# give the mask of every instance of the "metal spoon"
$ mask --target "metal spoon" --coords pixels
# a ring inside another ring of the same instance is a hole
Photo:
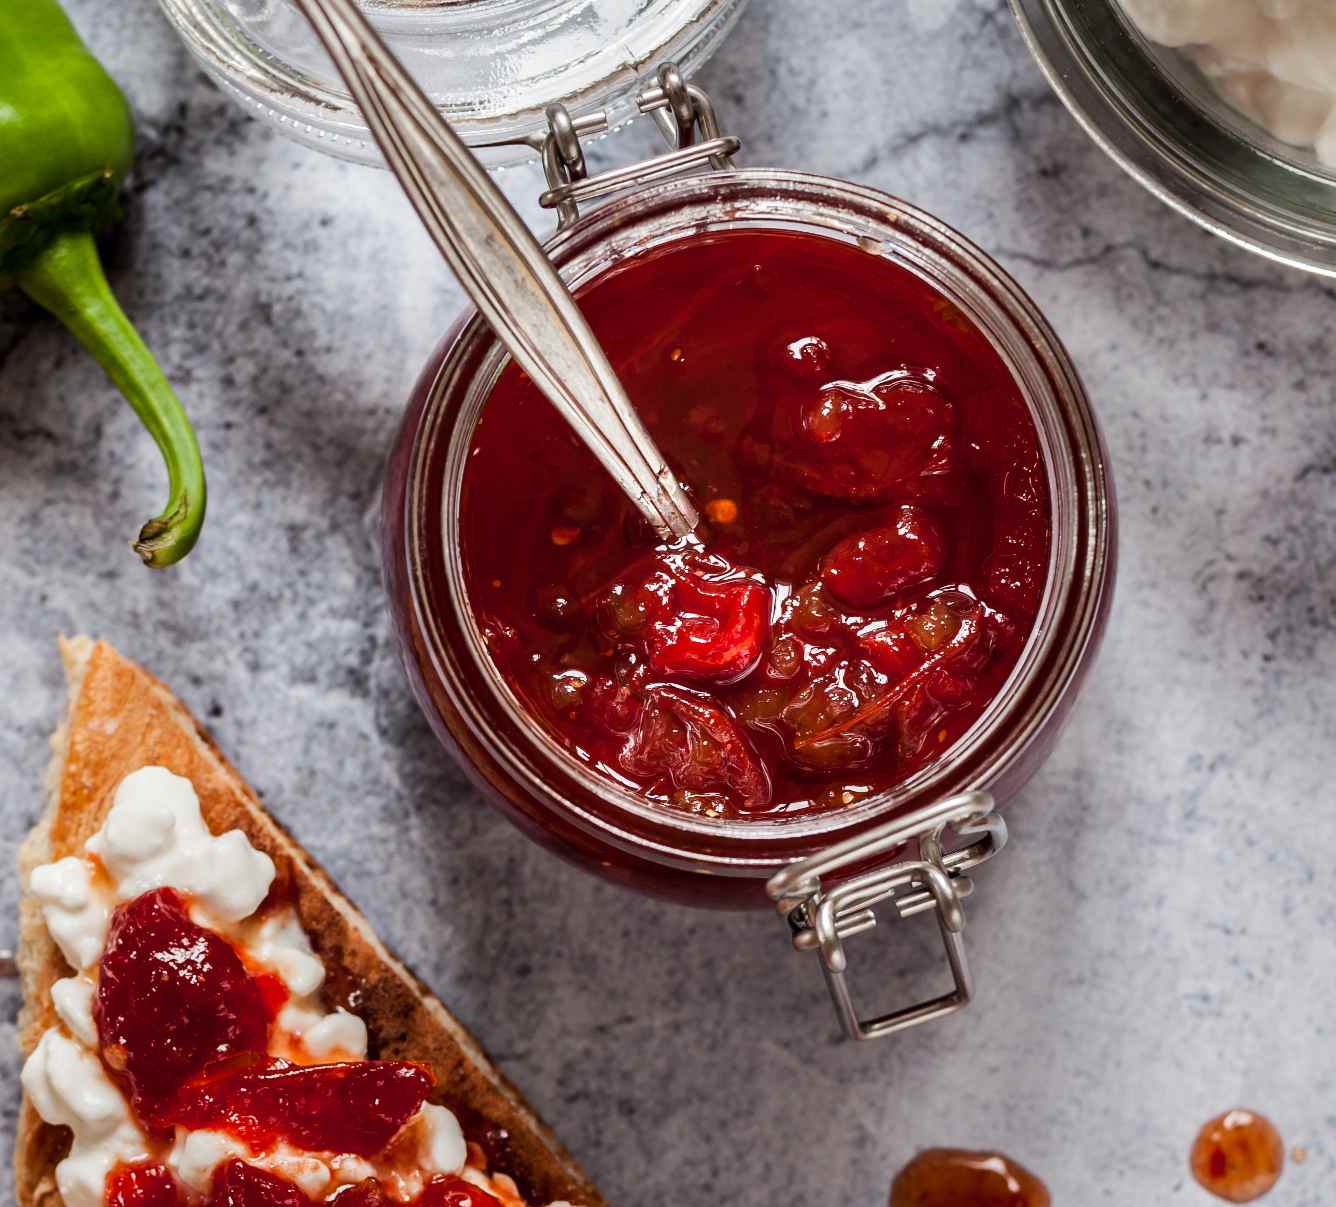
[[[600,346],[542,248],[493,181],[350,0],[295,0],[329,53],[361,109],[385,159],[454,273],[518,364],[554,404],[664,540],[687,537],[698,525],[699,515],[640,420]]]

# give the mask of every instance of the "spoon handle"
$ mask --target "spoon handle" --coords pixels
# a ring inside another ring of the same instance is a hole
[[[388,49],[351,0],[296,0],[345,80],[385,158],[444,258],[514,359],[561,412],[663,539],[676,540],[690,535],[700,517],[635,412],[605,354],[541,246],[483,168]]]

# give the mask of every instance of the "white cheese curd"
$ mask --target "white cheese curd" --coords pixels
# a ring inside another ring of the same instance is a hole
[[[78,976],[57,980],[51,987],[52,1001],[57,1014],[74,1039],[89,1049],[97,1049],[98,1039],[93,1013],[93,1003],[95,995],[95,986],[88,977]]]
[[[49,932],[72,967],[83,970],[97,963],[104,947],[111,912],[116,903],[129,900],[155,888],[170,887],[191,895],[205,925],[236,923],[250,916],[268,893],[276,871],[270,857],[252,847],[244,834],[235,829],[215,838],[203,821],[197,796],[191,782],[160,767],[144,767],[126,777],[118,787],[104,826],[87,840],[86,850],[99,858],[111,881],[109,888],[98,882],[93,862],[73,855],[31,871],[29,889],[38,902]]]
[[[361,1060],[366,1058],[368,1041],[366,1025],[361,1018],[338,1007],[334,1013],[319,1017],[298,1033],[309,1055],[319,1061],[336,1059]],[[283,1015],[281,1011],[279,1021],[282,1026]]]
[[[332,1176],[329,1166],[322,1160],[312,1155],[292,1148],[285,1144],[281,1144],[273,1151],[265,1154],[260,1158],[252,1158],[251,1162],[297,1185],[307,1196],[317,1200],[322,1198],[332,1181]]]
[[[412,1201],[420,1194],[430,1178],[440,1175],[456,1175],[472,1180],[473,1171],[466,1167],[467,1145],[456,1117],[448,1108],[426,1102],[409,1121],[394,1143],[400,1153],[413,1152],[413,1158],[410,1162],[396,1163],[395,1167],[379,1175],[386,1192],[393,1198],[404,1202]],[[477,1184],[486,1188],[491,1183],[482,1181]]]
[[[230,1161],[238,1159],[293,1182],[310,1197],[319,1199],[330,1188],[333,1178],[330,1166],[320,1158],[281,1144],[269,1152],[256,1153],[235,1137],[221,1131],[209,1130],[190,1131],[178,1127],[173,1145],[164,1162],[184,1188],[198,1195],[208,1195],[216,1168]]]
[[[467,1159],[467,1145],[460,1126],[454,1114],[446,1108],[426,1102],[420,1109],[419,1116],[422,1133],[418,1151],[418,1163],[425,1172],[432,1175],[457,1173],[464,1167]]]
[[[130,1114],[128,1103],[107,1075],[96,1054],[53,1028],[45,1033],[23,1067],[20,1081],[39,1115],[48,1123],[68,1127],[74,1133],[70,1151],[55,1169],[57,1185],[66,1207],[102,1207],[106,1176],[118,1164],[146,1160],[149,1152],[146,1139]]]
[[[262,919],[243,933],[241,940],[250,956],[257,962],[279,976],[291,994],[297,997],[305,997],[315,993],[323,983],[325,971],[322,963],[314,953],[307,935],[292,909],[283,909]]]
[[[106,823],[86,843],[87,850],[98,857],[115,883],[118,898],[125,901],[157,888],[170,887],[189,895],[207,920],[220,923],[236,923],[252,915],[268,893],[276,872],[270,857],[254,848],[239,829],[215,837],[204,823],[192,782],[155,765],[130,773],[118,787]]]
[[[341,1008],[329,1014],[324,1013],[313,998],[293,999],[284,1005],[278,1015],[270,1054],[284,1058],[302,1060],[309,1057],[319,1062],[339,1060],[361,1060],[366,1058],[368,1042],[367,1030],[361,1019]]]
[[[1314,148],[1322,161],[1336,167],[1336,5],[1330,0],[1122,0],[1125,10],[1144,35],[1158,44],[1182,49],[1225,99],[1283,142]]]
[[[360,1018],[340,1008],[328,1014],[321,1009],[317,994],[324,980],[325,971],[294,911],[285,909],[269,915],[242,930],[238,940],[252,962],[268,969],[281,979],[293,997],[283,1006],[276,1020],[280,1046],[284,1035],[299,1040],[307,1055],[317,1060],[341,1059],[360,1060],[366,1057],[368,1039],[365,1025]]]
[[[71,855],[54,863],[34,868],[29,879],[29,890],[39,904],[48,931],[70,965],[80,971],[97,963],[104,945],[112,904],[105,893],[93,883],[94,868],[87,860]]]
[[[372,1163],[361,1157],[351,1154],[342,1154],[329,1161],[333,1187],[355,1184],[376,1176],[377,1171]]]
[[[517,1187],[507,1175],[499,1173],[490,1176],[472,1167],[466,1167],[458,1173],[461,1179],[479,1187],[491,1195],[506,1207],[522,1207],[522,1201],[519,1196]]]
[[[193,1131],[177,1128],[174,1145],[164,1161],[182,1187],[199,1195],[207,1195],[215,1168],[232,1159],[249,1159],[250,1149],[234,1137],[224,1132],[204,1129]]]

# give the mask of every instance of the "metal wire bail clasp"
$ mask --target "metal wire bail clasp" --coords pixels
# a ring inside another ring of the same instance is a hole
[[[741,148],[739,138],[722,135],[712,101],[702,89],[685,81],[675,63],[664,63],[657,69],[656,83],[646,86],[636,97],[639,112],[652,115],[673,151],[589,177],[579,136],[608,130],[608,119],[602,111],[573,119],[566,107],[558,102],[546,108],[549,129],[540,146],[548,190],[539,197],[540,206],[557,210],[559,228],[579,218],[578,202],[613,193],[631,185],[666,178],[705,166],[723,170],[732,166],[731,158]]]
[[[1006,845],[1007,829],[988,792],[972,791],[947,798],[788,866],[767,881],[767,892],[791,927],[794,947],[801,951],[817,949],[836,1010],[848,1037],[861,1040],[877,1038],[954,1013],[969,1003],[973,991],[962,937],[966,919],[961,901],[974,887],[966,873],[991,858]],[[901,919],[934,909],[954,984],[952,992],[869,1019],[859,1019],[847,982],[846,939],[876,927],[875,906],[889,900]],[[877,866],[877,858],[907,847],[907,858]],[[832,876],[861,867],[867,868],[830,884]],[[967,843],[947,852],[943,839]]]

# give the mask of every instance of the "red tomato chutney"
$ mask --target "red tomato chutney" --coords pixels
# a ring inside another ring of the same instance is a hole
[[[974,722],[1007,678],[1033,626],[1049,566],[1050,508],[1037,431],[1017,384],[986,338],[953,304],[901,266],[845,242],[794,232],[739,230],[679,241],[627,259],[579,291],[579,302],[654,439],[701,509],[703,549],[664,545],[527,377],[508,363],[482,409],[463,482],[461,532],[467,591],[490,656],[522,704],[575,758],[663,808],[732,819],[846,808],[895,784],[938,757]]]

